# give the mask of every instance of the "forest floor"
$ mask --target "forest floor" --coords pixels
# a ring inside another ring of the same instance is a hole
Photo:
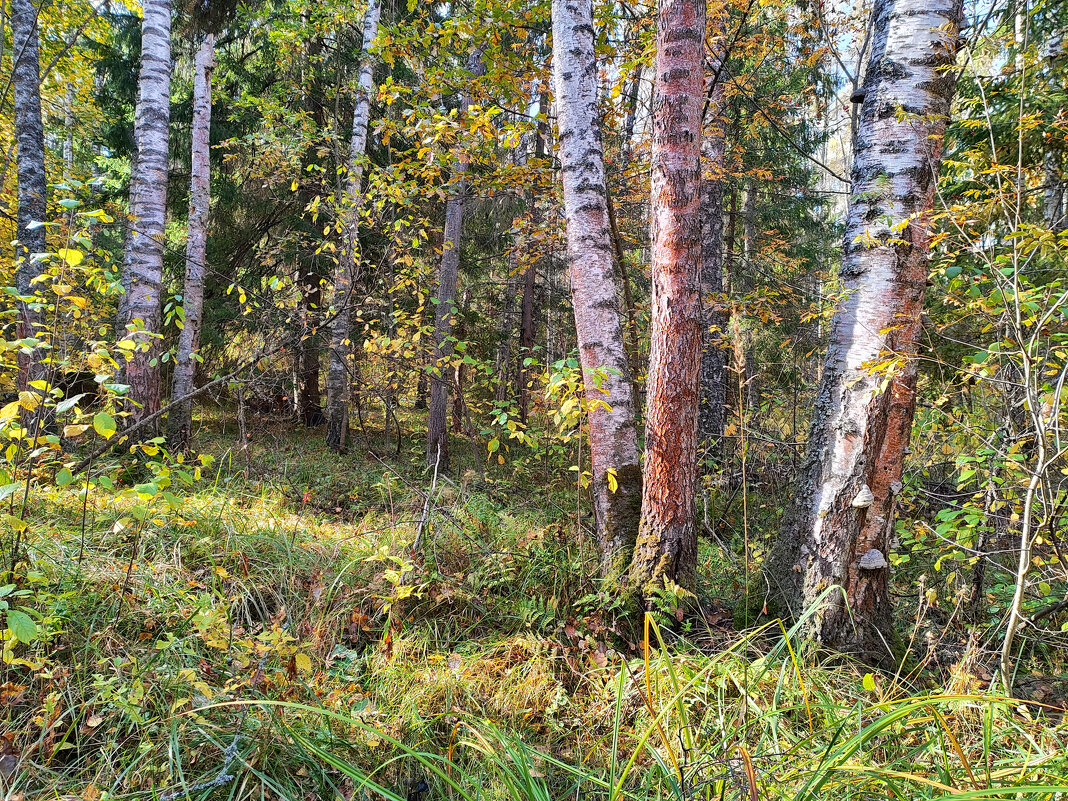
[[[351,455],[337,456],[324,448],[320,434],[261,419],[254,424],[250,461],[235,444],[235,425],[222,414],[203,419],[197,445],[215,458],[171,512],[150,498],[144,523],[129,518],[130,501],[95,491],[85,511],[73,489],[40,498],[34,507],[28,580],[43,639],[3,667],[0,770],[6,798],[389,799],[747,798],[986,798],[1068,792],[1067,728],[1059,709],[987,695],[970,653],[953,665],[882,676],[845,662],[822,667],[785,637],[778,621],[738,631],[727,608],[710,605],[703,618],[635,624],[594,578],[597,558],[576,514],[574,473],[540,473],[537,465],[513,477],[484,479],[465,465],[437,481],[422,467],[420,440],[392,441],[358,431]],[[736,599],[745,593],[746,566],[725,559],[710,542],[702,545],[703,596]],[[409,548],[424,520],[420,554]],[[467,458],[465,441],[456,439],[456,455]]]

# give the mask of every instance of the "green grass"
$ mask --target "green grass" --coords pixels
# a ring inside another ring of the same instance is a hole
[[[421,466],[419,441],[404,441],[400,456],[329,455],[317,436],[279,426],[259,432],[249,479],[218,419],[209,419],[200,444],[217,458],[176,515],[159,515],[139,532],[114,527],[130,504],[93,492],[82,551],[81,501],[73,490],[38,492],[28,544],[43,641],[16,651],[22,662],[2,668],[8,798],[156,798],[176,793],[198,799],[408,798],[429,799],[791,799],[1052,798],[1068,791],[1065,727],[1056,712],[983,694],[958,680],[955,691],[866,673],[852,665],[820,666],[775,624],[744,632],[695,629],[684,635],[624,620],[594,580],[596,558],[588,538],[576,529],[568,473],[537,466],[480,480],[462,463],[457,482],[439,481],[422,555],[408,553],[431,481]],[[719,565],[710,546],[702,555],[720,587],[744,580],[744,566]]]

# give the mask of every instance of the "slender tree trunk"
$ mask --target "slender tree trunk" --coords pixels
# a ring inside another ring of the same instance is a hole
[[[533,358],[536,338],[535,303],[537,268],[537,261],[530,257],[523,275],[523,286],[520,307],[520,335],[516,374],[518,407],[521,422],[526,423],[529,415],[529,387],[532,377],[531,371],[526,361]],[[535,141],[535,159],[540,168],[544,164],[548,126],[544,119],[538,123]],[[541,226],[542,218],[536,195],[531,197],[532,220],[535,230]],[[547,92],[543,91],[539,101],[539,107],[547,119],[548,113],[549,101]]]
[[[1051,147],[1046,152],[1044,156],[1044,195],[1043,214],[1045,226],[1054,233],[1060,233],[1068,227],[1068,215],[1065,203],[1066,198],[1064,168],[1064,159],[1062,150]]]
[[[755,178],[750,178],[746,186],[742,214],[743,232],[741,269],[739,273],[742,295],[748,295],[754,291],[756,284],[758,243],[757,222],[757,183]],[[746,325],[742,328],[743,336],[744,367],[745,409],[749,412],[749,420],[758,421],[761,398],[760,376],[755,353],[754,334],[751,325]]]
[[[710,65],[710,78],[717,81],[711,89],[706,130],[702,145],[703,157],[702,216],[701,293],[703,305],[699,427],[699,439],[706,459],[720,455],[725,427],[727,395],[725,334],[727,330],[727,316],[723,304],[724,282],[723,165],[725,150],[725,139],[721,117],[725,95],[725,76],[719,73],[723,55],[718,55]]]
[[[650,362],[647,388],[645,476],[640,530],[630,571],[631,585],[646,599],[669,582],[693,590],[697,556],[696,513],[697,439],[701,358],[701,300],[699,291],[702,237],[701,214],[701,144],[704,68],[705,0],[659,0],[651,162],[652,305]]]
[[[210,201],[210,135],[211,113],[211,76],[214,65],[214,37],[211,33],[205,35],[195,58],[192,135],[191,180],[185,281],[183,294],[184,324],[179,339],[171,390],[171,398],[180,398],[192,393],[197,362],[195,355],[199,347],[202,320],[206,255]],[[171,410],[168,417],[169,440],[172,447],[184,451],[188,446],[192,428],[192,401],[183,401]]]
[[[592,0],[552,0],[554,78],[572,299],[587,401],[591,455],[592,489],[597,540],[600,549],[602,573],[611,579],[622,576],[634,545],[640,508],[641,480],[635,423],[635,403],[617,298],[598,103]]]
[[[380,0],[369,0],[365,15],[359,79],[355,102],[343,214],[343,251],[339,259],[334,278],[334,304],[337,312],[332,325],[327,381],[327,421],[326,442],[332,449],[341,450],[345,448],[348,433],[352,351],[351,342],[351,307],[356,273],[360,256],[358,239],[362,181],[370,108],[370,97],[373,86],[373,61],[370,51],[377,33],[381,7]]]
[[[299,265],[298,276],[301,303],[299,321],[303,334],[296,347],[298,352],[297,381],[297,407],[299,418],[305,427],[313,428],[323,425],[325,421],[320,390],[320,356],[319,337],[316,327],[321,305],[322,293],[319,276],[311,266]]]
[[[792,508],[765,573],[794,615],[828,595],[807,626],[817,641],[879,664],[894,663],[888,553],[894,525],[894,509],[913,417],[918,348],[929,244],[928,215],[933,205],[941,147],[956,75],[953,65],[962,15],[960,0],[880,0],[876,4],[872,50],[854,153],[851,202],[844,239],[841,277],[845,297],[832,319],[829,348],[815,406],[807,452]],[[887,373],[871,369],[880,362],[893,365]]]
[[[162,278],[168,175],[171,62],[171,0],[147,0],[142,4],[143,12],[141,65],[134,131],[136,154],[131,180],[129,207],[130,228],[126,239],[122,269],[122,281],[125,292],[119,307],[120,335],[128,336],[144,348],[132,353],[125,366],[125,382],[130,385],[128,410],[134,423],[160,409],[161,377],[159,369]]]
[[[37,305],[24,300],[44,287],[34,287],[33,282],[41,273],[43,262],[35,259],[33,254],[43,254],[47,249],[46,228],[32,223],[45,223],[47,213],[47,183],[40,89],[38,11],[30,0],[12,0],[11,9],[14,67],[12,77],[14,88],[15,133],[17,145],[17,211],[15,255],[16,266],[15,283],[19,297],[16,339],[42,337],[40,312]],[[18,390],[30,391],[29,382],[45,380],[47,371],[43,361],[44,349],[30,344],[18,352]],[[44,410],[43,404],[33,411],[23,410],[21,423],[30,435],[40,433]]]
[[[73,82],[67,82],[64,103],[64,125],[65,135],[63,149],[63,156],[65,172],[65,177],[69,180],[74,178],[74,165],[75,161],[74,148],[75,117],[74,110],[74,86]]]
[[[513,240],[507,259],[507,273],[501,307],[501,313],[498,330],[498,343],[495,361],[495,368],[497,376],[497,383],[495,391],[495,400],[502,403],[508,400],[512,368],[512,341],[515,329],[517,284],[518,280],[517,272],[519,261],[520,238],[516,236]]]
[[[447,405],[450,381],[447,362],[453,351],[451,340],[454,302],[458,281],[464,206],[467,193],[466,173],[468,158],[461,144],[454,177],[454,185],[446,206],[443,247],[440,265],[435,326],[435,358],[431,380],[428,419],[427,464],[447,471],[449,463],[447,420]],[[481,49],[477,49],[469,56],[467,68],[474,77],[484,74]],[[469,90],[465,90],[461,97],[459,113],[461,119],[465,119],[472,99]]]

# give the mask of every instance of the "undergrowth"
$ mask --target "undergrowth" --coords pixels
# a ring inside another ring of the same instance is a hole
[[[41,638],[3,667],[0,771],[6,798],[305,799],[714,799],[1053,798],[1068,794],[1068,764],[1060,709],[991,696],[967,670],[967,655],[935,683],[921,674],[874,675],[848,663],[820,663],[774,620],[740,633],[718,607],[681,623],[669,613],[635,623],[595,579],[596,556],[576,517],[575,486],[566,474],[484,479],[473,465],[456,480],[433,481],[420,467],[419,443],[403,442],[400,455],[329,455],[315,436],[270,427],[247,463],[219,422],[209,420],[201,445],[214,456],[176,513],[149,517],[143,526],[128,526],[122,501],[92,493],[84,509],[76,492],[52,490],[33,509],[27,577]],[[744,581],[745,566],[721,565],[714,545],[703,550],[708,596]],[[409,547],[422,529],[421,550]]]

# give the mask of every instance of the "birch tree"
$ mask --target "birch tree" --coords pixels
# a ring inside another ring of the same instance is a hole
[[[646,402],[645,470],[640,529],[630,570],[630,583],[645,599],[667,584],[692,589],[696,568],[696,534],[695,507],[700,366],[702,333],[700,283],[702,235],[701,212],[701,144],[704,68],[705,0],[658,0],[650,185],[652,252],[651,343]]]
[[[840,276],[845,297],[832,319],[829,347],[815,405],[806,455],[793,506],[766,574],[794,614],[824,599],[807,626],[817,641],[877,663],[893,663],[889,546],[894,524],[894,510],[914,413],[917,359],[929,248],[928,216],[934,202],[941,147],[956,77],[953,66],[962,15],[961,0],[880,0],[875,5],[872,49],[854,148],[851,195]]]
[[[603,575],[617,577],[624,573],[636,536],[641,496],[641,474],[635,424],[635,402],[617,297],[598,100],[592,0],[554,0],[552,7],[554,84],[556,101],[571,292],[588,409],[593,505]]]
[[[373,63],[371,51],[377,33],[381,9],[380,0],[369,0],[363,23],[363,39],[346,181],[344,220],[343,225],[344,249],[338,262],[334,278],[334,296],[335,316],[332,324],[327,380],[327,421],[326,442],[332,449],[341,450],[346,446],[349,420],[349,401],[352,382],[351,309],[355,275],[360,257],[358,240],[362,182],[370,109],[370,98],[373,87]]]
[[[30,0],[12,0],[11,13],[14,64],[11,78],[14,88],[15,133],[17,151],[17,227],[14,253],[16,265],[15,284],[19,296],[16,339],[22,340],[40,337],[41,320],[38,305],[29,300],[35,291],[34,281],[41,273],[42,262],[34,254],[43,254],[47,250],[45,221],[47,212],[46,196],[47,184],[40,90],[38,11]],[[18,388],[20,392],[30,391],[30,383],[45,379],[47,370],[42,360],[44,351],[35,344],[28,343],[18,352]],[[38,411],[22,410],[22,424],[30,434],[37,434],[41,419]]]
[[[147,0],[143,3],[142,49],[134,132],[136,151],[131,178],[129,206],[129,228],[125,244],[121,278],[125,293],[120,302],[118,318],[121,335],[127,335],[139,345],[125,364],[125,383],[129,384],[129,412],[134,423],[160,409],[161,381],[159,362],[159,336],[161,328],[161,295],[168,174],[171,64],[171,0]]]
[[[451,339],[453,320],[453,306],[457,290],[464,209],[468,191],[467,170],[469,158],[461,145],[453,177],[453,187],[446,204],[446,208],[435,317],[435,350],[432,371],[428,417],[427,464],[446,470],[449,464],[447,421],[447,407],[450,381],[447,361],[454,351]],[[481,48],[476,48],[468,57],[467,70],[474,78],[485,74]],[[466,119],[471,103],[471,93],[469,87],[462,92],[459,107],[459,119]]]
[[[210,141],[212,72],[214,65],[214,36],[209,32],[204,37],[194,60],[191,176],[185,278],[183,296],[184,323],[179,338],[172,382],[171,399],[179,402],[168,412],[168,438],[172,447],[184,450],[188,446],[192,428],[192,401],[179,400],[193,391],[202,321],[210,197]]]

